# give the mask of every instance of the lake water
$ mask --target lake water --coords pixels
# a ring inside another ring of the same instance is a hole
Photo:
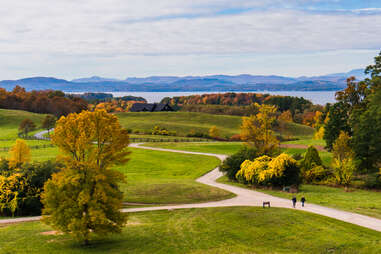
[[[254,91],[251,93],[265,93],[273,95],[280,95],[289,96],[302,97],[311,101],[315,104],[325,105],[327,103],[335,103],[335,91],[318,91],[314,92],[306,91]],[[168,97],[183,96],[192,95],[199,94],[197,95],[203,94],[224,93],[222,92],[106,92],[111,94],[115,97],[120,97],[130,95],[145,98],[149,103],[160,102],[163,98]]]

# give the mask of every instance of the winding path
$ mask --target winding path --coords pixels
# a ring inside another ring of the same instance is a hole
[[[165,206],[134,208],[123,209],[122,212],[138,212],[160,210],[168,210],[190,208],[225,207],[238,206],[262,206],[262,201],[270,201],[272,207],[290,208],[293,209],[291,201],[286,199],[276,197],[259,192],[243,188],[215,182],[216,180],[224,175],[216,168],[195,181],[208,185],[226,190],[236,194],[236,197],[230,199],[219,201],[194,204],[171,205]],[[322,215],[371,229],[381,232],[381,220],[367,216],[325,207],[313,204],[307,204],[304,208],[299,205],[294,209]],[[216,157],[222,161],[228,157],[225,155],[185,151],[159,148],[145,147],[140,144],[130,144],[131,147],[150,150],[188,154],[211,156]],[[0,224],[5,224],[38,220],[42,217],[32,217],[0,220]]]

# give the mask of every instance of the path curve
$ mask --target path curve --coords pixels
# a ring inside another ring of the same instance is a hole
[[[295,209],[313,213],[329,217],[364,227],[381,232],[381,220],[367,216],[335,209],[307,203],[309,204],[302,208],[299,203],[296,208],[292,208],[291,201],[286,199],[276,197],[252,190],[216,182],[217,179],[224,175],[216,167],[215,169],[195,180],[196,181],[207,185],[223,189],[233,193],[237,196],[230,199],[219,201],[202,203],[190,204],[172,205],[152,207],[132,208],[122,209],[123,212],[137,212],[161,210],[167,210],[193,208],[221,207],[244,206],[262,206],[263,201],[270,201],[272,207],[277,207]],[[177,153],[210,156],[216,157],[222,161],[226,159],[226,155],[207,153],[184,151],[160,148],[155,148],[142,146],[139,142],[136,144],[130,144],[130,147],[151,150]],[[40,216],[35,217],[31,217],[11,219],[6,219],[0,220],[0,224],[5,224],[41,220]]]

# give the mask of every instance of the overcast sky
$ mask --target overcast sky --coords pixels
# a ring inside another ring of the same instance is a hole
[[[135,76],[168,75],[243,74],[271,74],[291,76],[314,75],[348,71],[355,68],[361,68],[372,63],[374,57],[381,49],[381,0],[160,0],[16,0],[2,2],[0,12],[0,79],[14,79],[33,76],[51,76],[68,79],[97,75],[108,77],[123,78]]]

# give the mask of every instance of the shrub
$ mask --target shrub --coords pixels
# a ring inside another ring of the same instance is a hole
[[[325,167],[323,165],[322,161],[316,148],[312,146],[309,146],[306,153],[304,158],[301,163],[301,169],[302,175],[304,182],[308,183],[312,183],[312,182],[316,183],[322,181],[331,175],[331,172]]]
[[[281,187],[293,185],[293,186],[297,186],[301,183],[300,178],[300,169],[297,163],[293,158],[288,155],[284,153],[274,158],[265,155],[257,158],[253,161],[247,160],[243,162],[240,169],[236,175],[237,179],[243,179],[255,185],[272,186]]]
[[[252,160],[258,156],[257,149],[246,146],[242,146],[242,148],[236,153],[228,157],[222,164],[219,168],[221,172],[224,172],[228,178],[232,180],[236,180],[235,175],[236,177],[236,174],[240,169],[241,164],[246,160]]]
[[[23,216],[28,215],[37,215],[41,214],[42,205],[40,196],[45,182],[50,179],[53,173],[58,172],[61,165],[49,161],[41,163],[25,164],[16,170],[9,168],[7,161],[2,159],[0,175],[0,214],[8,216],[11,215]]]
[[[240,134],[234,134],[236,135],[232,135],[229,139],[231,141],[241,141],[241,137]]]

